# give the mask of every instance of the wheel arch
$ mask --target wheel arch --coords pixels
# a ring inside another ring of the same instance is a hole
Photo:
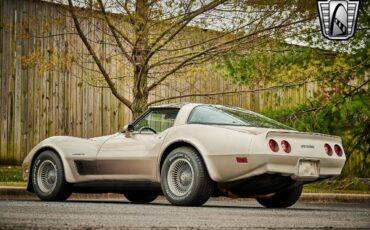
[[[46,151],[51,151],[55,153],[60,160],[61,160],[64,173],[66,174],[64,162],[59,152],[59,151],[55,150],[57,149],[51,146],[43,146],[36,151],[32,157],[30,167],[30,174],[28,178],[27,189],[27,191],[34,192],[34,190],[32,184],[32,174],[33,168],[35,161],[40,154]]]
[[[159,178],[160,178],[162,166],[163,166],[164,161],[171,152],[173,150],[180,147],[188,147],[193,148],[201,159],[205,166],[208,174],[210,177],[212,179],[208,165],[205,158],[200,150],[201,149],[194,144],[188,141],[183,140],[179,140],[172,143],[165,147],[165,148],[161,155],[159,163]]]

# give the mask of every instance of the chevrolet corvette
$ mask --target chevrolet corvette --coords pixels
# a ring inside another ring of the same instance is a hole
[[[278,122],[253,112],[240,108],[206,104],[183,103],[156,106],[151,107],[122,131],[111,135],[92,138],[83,138],[64,136],[55,136],[47,138],[34,147],[26,157],[22,165],[24,180],[28,182],[27,190],[33,192],[43,201],[64,201],[73,193],[99,193],[110,192],[123,194],[129,201],[137,203],[148,203],[154,201],[162,193],[171,204],[187,206],[200,206],[213,196],[242,197],[255,198],[262,206],[269,207],[282,208],[291,206],[297,202],[305,184],[340,175],[346,159],[340,137],[323,134],[300,132]]]

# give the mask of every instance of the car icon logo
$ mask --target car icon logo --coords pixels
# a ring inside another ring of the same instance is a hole
[[[325,1],[317,1],[321,28],[322,33],[325,38],[332,40],[346,40],[352,37],[354,34],[356,26],[357,15],[359,6],[359,1],[354,1],[342,0],[338,1],[334,0],[327,0]]]

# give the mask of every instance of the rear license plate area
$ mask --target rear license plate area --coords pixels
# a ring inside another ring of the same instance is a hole
[[[309,160],[301,160],[299,161],[298,170],[298,176],[301,177],[318,177],[319,175],[319,161]]]

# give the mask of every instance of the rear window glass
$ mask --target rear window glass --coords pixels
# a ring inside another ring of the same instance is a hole
[[[215,106],[205,105],[203,106],[198,106],[194,108],[189,118],[188,123],[218,125],[244,126],[253,127],[271,128],[282,129],[293,129],[281,123],[261,115],[245,109],[229,107],[221,106]]]

